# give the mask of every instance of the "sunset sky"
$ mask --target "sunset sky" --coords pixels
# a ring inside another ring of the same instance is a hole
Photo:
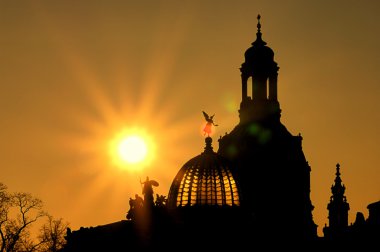
[[[367,205],[380,199],[380,1],[367,0],[307,1],[245,1],[241,0],[227,1],[208,0],[190,1],[81,1],[0,1],[0,181],[8,186],[10,191],[29,192],[43,200],[46,210],[55,217],[61,217],[70,223],[73,230],[115,222],[124,219],[129,208],[128,199],[141,191],[140,180],[148,176],[161,184],[155,188],[155,193],[167,195],[173,178],[185,162],[203,151],[204,145],[202,110],[215,115],[214,151],[218,149],[217,139],[226,132],[230,132],[238,122],[238,111],[241,95],[240,67],[244,60],[244,52],[256,38],[257,14],[261,14],[263,40],[275,51],[275,61],[279,64],[278,96],[282,110],[281,121],[293,135],[303,135],[303,150],[311,168],[311,199],[315,207],[313,214],[320,236],[324,224],[328,222],[326,209],[335,175],[335,166],[339,162],[348,201],[350,205],[349,222],[353,222],[358,211],[368,216]],[[149,140],[147,159],[141,164],[121,165],[114,160],[111,144],[121,135],[131,133],[142,135]]]

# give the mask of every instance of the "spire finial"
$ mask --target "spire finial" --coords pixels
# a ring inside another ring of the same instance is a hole
[[[339,177],[340,175],[340,165],[341,164],[337,163],[336,168],[336,176]]]
[[[340,169],[340,165],[341,164],[337,163],[336,168],[336,173],[335,184],[337,185],[341,185],[342,179],[341,181],[340,174],[341,176]]]
[[[257,27],[258,29],[258,33],[261,33],[261,29],[260,31],[261,27],[260,20],[261,16],[259,13],[257,17],[258,21]]]
[[[260,20],[262,15],[258,14],[257,19],[258,21],[257,26],[256,41],[253,42],[252,45],[261,46],[267,45],[265,44],[267,43],[262,40],[261,25]]]

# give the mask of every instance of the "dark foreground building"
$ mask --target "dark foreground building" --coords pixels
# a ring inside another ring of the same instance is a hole
[[[329,214],[329,226],[324,228],[325,238],[317,237],[317,226],[314,222],[312,214],[313,207],[310,197],[310,168],[302,149],[302,139],[301,135],[293,136],[280,121],[281,111],[277,95],[278,66],[274,59],[274,52],[262,39],[260,20],[259,16],[257,36],[251,47],[245,53],[245,60],[240,69],[242,97],[239,112],[240,121],[231,132],[218,139],[219,145],[218,151],[214,151],[211,137],[206,137],[204,151],[184,164],[175,177],[167,196],[154,195],[153,188],[157,182],[148,179],[144,182],[143,199],[136,195],[135,199],[131,199],[127,220],[96,227],[84,228],[72,232],[68,229],[67,244],[63,251],[111,251],[156,250],[176,251],[185,250],[223,250],[242,251],[259,249],[270,252],[273,248],[288,249],[301,249],[305,251],[320,251],[330,248],[341,249],[367,245],[379,239],[380,215],[380,202],[374,203],[368,206],[370,214],[366,221],[360,213],[354,225],[348,226],[348,214],[349,206],[344,195],[345,188],[341,183],[339,168],[332,191],[333,195],[328,206]],[[249,84],[253,93],[248,94]]]

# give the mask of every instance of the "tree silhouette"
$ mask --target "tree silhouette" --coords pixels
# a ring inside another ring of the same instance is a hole
[[[62,218],[58,219],[54,219],[51,215],[48,215],[48,221],[41,228],[39,238],[40,246],[39,250],[42,251],[49,251],[54,252],[58,251],[63,248],[66,242],[65,237],[67,229],[69,224],[66,222],[64,222]]]
[[[29,251],[31,245],[29,228],[36,221],[47,214],[42,210],[43,205],[41,200],[32,196],[30,193],[14,193],[10,194],[5,191],[6,187],[2,184],[2,196],[4,197],[1,201],[2,204],[1,209],[0,236],[1,236],[1,251],[20,251],[25,250]]]
[[[43,202],[29,193],[22,192],[10,193],[7,191],[7,187],[2,183],[0,183],[0,252],[4,252],[25,251],[29,252],[38,251],[57,251],[63,246],[64,236],[68,224],[64,223],[62,219],[55,220],[43,210]],[[31,239],[30,228],[38,221],[43,219],[43,218],[47,217],[47,223],[43,225],[38,236],[38,240]]]

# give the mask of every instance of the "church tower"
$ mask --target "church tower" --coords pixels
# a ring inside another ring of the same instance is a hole
[[[340,165],[339,162],[336,166],[336,177],[333,184],[331,188],[332,196],[330,197],[330,201],[327,207],[329,213],[328,217],[329,221],[329,227],[324,227],[324,233],[325,237],[333,238],[337,238],[343,235],[344,232],[347,231],[348,225],[348,212],[350,208],[345,195],[345,187],[342,183],[340,171]]]
[[[302,135],[293,136],[280,121],[280,115],[281,111],[277,93],[278,72],[279,68],[274,59],[274,51],[266,45],[262,38],[260,18],[259,14],[258,19],[256,38],[251,47],[245,51],[245,62],[241,65],[242,95],[239,112],[240,122],[232,131],[219,139],[219,148],[218,153],[230,160],[233,164],[235,174],[241,187],[241,206],[246,209],[252,221],[254,229],[263,236],[278,237],[285,237],[291,239],[312,239],[316,237],[316,227],[312,215],[313,206],[310,199],[310,167],[304,155],[302,148]],[[251,92],[247,91],[251,88]]]
[[[266,46],[266,42],[262,40],[261,26],[260,21],[260,15],[258,15],[257,33],[256,34],[257,37],[250,48],[245,51],[245,61],[240,68],[242,84],[242,99],[239,112],[241,122],[247,122],[251,120],[257,120],[268,119],[279,120],[280,116],[280,110],[279,103],[277,99],[277,77],[279,68],[274,60],[274,53],[272,49]],[[248,90],[250,86],[251,92],[249,95]]]

